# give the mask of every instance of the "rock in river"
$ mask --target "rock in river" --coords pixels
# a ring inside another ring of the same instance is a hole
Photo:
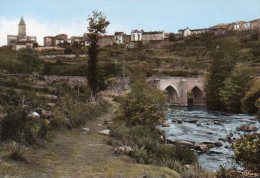
[[[247,132],[257,131],[257,128],[254,126],[248,125],[244,125],[242,126],[237,128],[238,131],[242,131]]]
[[[209,149],[208,145],[206,144],[202,144],[195,146],[195,149],[203,153],[206,153]]]

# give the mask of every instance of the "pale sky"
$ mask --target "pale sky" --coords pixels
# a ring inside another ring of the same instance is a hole
[[[192,28],[206,28],[221,23],[225,23],[234,22],[240,20],[248,21],[260,18],[260,0],[0,0],[0,46],[6,45],[7,34],[13,35],[17,35],[19,21],[22,14],[27,26],[27,35],[33,36],[37,36],[37,41],[42,45],[44,36],[52,35],[56,35],[60,33],[65,33],[69,35],[81,35],[86,31],[87,23],[86,18],[90,15],[92,10],[99,10],[104,12],[111,23],[108,28],[108,33],[111,34],[115,31],[123,31],[129,34],[132,29],[143,29],[146,31],[163,30],[166,32],[176,32],[180,29],[188,27]]]

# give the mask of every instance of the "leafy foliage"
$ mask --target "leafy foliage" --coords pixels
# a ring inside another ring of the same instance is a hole
[[[132,84],[131,89],[131,90],[123,101],[121,106],[122,114],[122,118],[126,121],[127,125],[143,125],[154,126],[159,123],[164,119],[164,110],[165,98],[163,94],[159,90],[155,89],[154,90],[151,86],[147,85],[145,80],[141,77],[135,77]]]
[[[221,98],[221,90],[224,85],[225,80],[229,75],[235,64],[236,58],[238,57],[237,52],[233,46],[229,44],[225,44],[225,45],[221,44],[221,46],[217,46],[215,51],[212,55],[212,61],[211,66],[209,70],[209,75],[207,81],[206,87],[207,99],[207,104],[209,109],[212,110],[224,110],[224,103],[222,99]]]
[[[256,102],[260,97],[260,81],[259,79],[252,83],[252,84],[248,91],[246,93],[242,100],[242,108],[244,112],[252,113],[256,113],[258,110],[257,105],[256,107]]]
[[[89,33],[88,34],[89,41],[88,52],[89,57],[88,64],[88,71],[87,76],[89,85],[91,89],[94,93],[96,93],[98,89],[98,80],[97,69],[98,59],[99,47],[98,42],[101,35],[106,33],[106,29],[109,24],[109,22],[106,18],[102,12],[94,11],[93,10],[93,15],[88,18],[89,24],[88,28],[87,28]]]
[[[250,39],[254,41],[257,41],[259,38],[259,32],[256,30],[252,30],[250,33]]]
[[[245,94],[251,81],[253,77],[254,71],[253,69],[244,65],[245,64],[238,63],[235,67],[231,73],[229,77],[226,78],[224,82],[224,86],[220,91],[220,95],[224,103],[227,110],[233,112],[241,112],[241,102],[242,98]]]
[[[240,139],[236,140],[234,144],[235,160],[239,162],[243,163],[246,168],[256,171],[260,171],[260,134],[258,133],[259,134],[246,135],[241,137]]]

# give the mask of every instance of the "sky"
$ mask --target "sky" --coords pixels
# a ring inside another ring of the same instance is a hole
[[[162,30],[166,32],[176,32],[180,29],[188,27],[192,29],[197,28],[206,28],[221,23],[225,23],[234,22],[240,20],[248,21],[260,18],[260,0],[1,0],[0,5],[0,46],[7,44],[7,35],[17,35],[18,31],[18,26],[21,16],[23,16],[26,24],[27,31],[27,35],[33,36],[37,36],[38,44],[43,45],[43,36],[56,35],[64,32],[70,36],[79,36],[87,31],[87,19],[93,10],[98,10],[104,12],[107,18],[111,23],[107,30],[108,34],[112,34],[116,31],[122,31],[129,33],[134,29],[143,29],[146,31],[153,31]]]

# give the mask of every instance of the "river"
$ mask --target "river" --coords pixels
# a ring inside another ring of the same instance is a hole
[[[240,137],[245,132],[237,131],[237,128],[243,125],[250,125],[254,126],[258,128],[258,133],[260,130],[260,122],[256,118],[256,117],[244,114],[234,114],[214,112],[210,112],[205,109],[207,108],[199,107],[189,108],[173,107],[169,107],[166,115],[167,119],[168,127],[161,128],[165,131],[167,138],[173,141],[191,141],[196,143],[194,144],[199,144],[203,142],[219,142],[221,141],[223,145],[220,147],[215,147],[210,149],[207,153],[201,154],[197,153],[198,160],[202,167],[210,171],[214,171],[218,170],[220,165],[224,166],[226,168],[237,167],[238,169],[242,169],[241,165],[235,163],[233,150],[231,148],[231,144],[224,140],[230,135],[234,138]],[[173,121],[179,120],[181,122],[171,122]]]

